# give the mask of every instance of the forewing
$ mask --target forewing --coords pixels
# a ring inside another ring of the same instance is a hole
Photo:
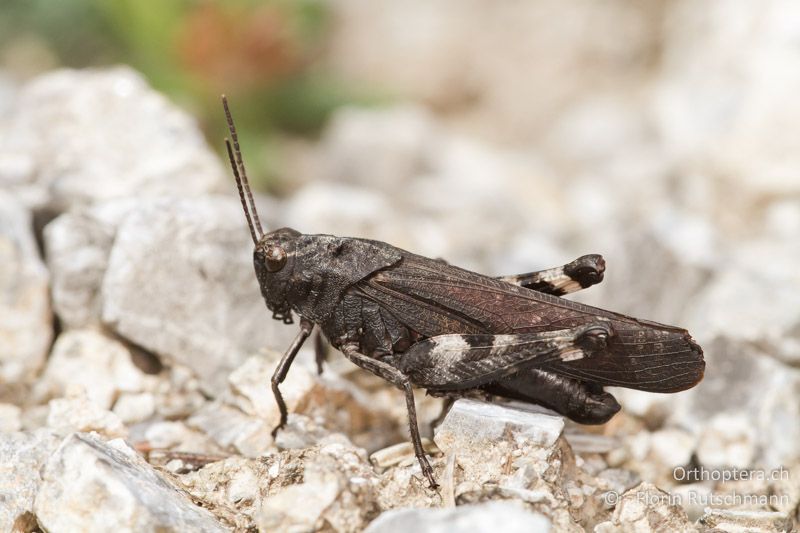
[[[452,390],[472,388],[488,384],[525,369],[540,366],[554,361],[568,362],[591,357],[604,346],[612,331],[609,322],[600,322],[572,329],[541,333],[507,334],[453,334],[436,336],[417,342],[404,353],[395,355],[392,364],[410,378],[413,384],[434,390]]]
[[[689,388],[702,379],[704,367],[702,350],[683,329],[634,318],[512,285],[508,283],[413,254],[404,255],[403,260],[391,267],[380,271],[358,284],[360,290],[425,338],[447,333],[475,334],[479,333],[506,334],[532,333],[561,330],[589,324],[601,318],[611,321],[615,333],[606,350],[592,358],[578,361],[547,363],[549,370],[567,376],[604,385],[615,385],[655,392],[673,392]]]
[[[645,328],[631,324],[617,323],[615,327],[616,334],[610,338],[607,349],[591,361],[575,361],[570,363],[556,362],[546,365],[547,369],[565,376],[609,386],[619,386],[652,392],[676,392],[690,388],[698,383],[703,377],[705,365],[702,350],[685,330]]]

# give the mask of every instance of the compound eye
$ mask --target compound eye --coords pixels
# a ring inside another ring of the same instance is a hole
[[[269,272],[276,272],[282,269],[286,262],[286,253],[282,247],[278,246],[271,246],[266,251],[265,261],[266,267]]]

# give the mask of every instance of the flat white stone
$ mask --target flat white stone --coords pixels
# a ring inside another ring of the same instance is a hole
[[[527,510],[517,503],[506,501],[493,501],[475,505],[465,505],[450,509],[396,509],[385,512],[370,524],[364,533],[402,533],[406,532],[423,533],[493,533],[499,531],[506,533],[545,533],[551,531],[552,525],[549,519],[543,515]]]
[[[510,438],[523,440],[533,445],[547,448],[553,446],[562,434],[564,426],[564,418],[524,409],[519,403],[513,406],[496,404],[468,399],[459,399],[454,403],[442,424],[437,428],[434,440],[441,449],[446,452],[467,442],[473,446],[479,446]]]

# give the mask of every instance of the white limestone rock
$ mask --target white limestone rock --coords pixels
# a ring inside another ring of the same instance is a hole
[[[416,533],[493,533],[498,531],[498,521],[502,522],[502,531],[509,533],[546,533],[552,530],[552,524],[546,516],[527,510],[517,503],[508,501],[492,501],[480,504],[459,506],[449,509],[398,509],[385,512],[370,524],[364,533],[399,533],[412,531]]]
[[[42,526],[49,531],[189,531],[218,532],[231,531],[206,510],[196,506],[185,492],[177,488],[149,465],[131,448],[121,440],[104,441],[92,435],[77,433],[66,438],[47,463],[43,471],[41,485],[35,501],[35,514]]]
[[[58,446],[61,439],[46,429],[29,432],[0,432],[0,502],[0,531],[26,531],[25,526],[35,525],[35,518],[32,514],[35,498],[42,481],[41,470],[50,455]]]
[[[39,255],[33,232],[32,215],[13,197],[0,190],[0,391],[4,391],[8,385],[30,383],[43,364],[52,338],[52,319],[48,291],[49,275]],[[0,392],[0,397],[6,395]]]
[[[757,435],[749,419],[745,416],[729,413],[721,413],[710,420],[703,429],[700,436],[697,449],[697,458],[702,465],[711,469],[737,468],[745,469],[751,466],[756,455]]]
[[[160,450],[170,450],[205,454],[210,453],[218,453],[222,450],[205,433],[195,430],[182,421],[173,421],[165,420],[146,423],[132,428],[131,441],[146,443],[150,448]]]
[[[273,320],[263,302],[252,267],[252,249],[238,202],[232,198],[210,198],[172,201],[134,211],[119,227],[109,259],[108,269],[102,283],[103,302],[102,321],[120,334],[169,361],[174,361],[194,369],[208,392],[217,393],[223,389],[227,375],[244,361],[246,354],[267,345],[280,349],[296,331]]]
[[[34,390],[37,401],[44,402],[52,398],[57,398],[80,389],[90,401],[105,410],[110,410],[119,394],[126,392],[141,392],[152,380],[133,364],[130,351],[125,345],[97,331],[96,330],[68,330],[59,336],[55,344],[42,377],[37,381]]]
[[[616,506],[610,520],[598,524],[594,529],[594,533],[654,533],[664,531],[668,531],[684,533],[694,533],[698,531],[697,527],[689,521],[683,509],[675,503],[675,498],[651,484],[645,482],[619,496],[611,501]]]
[[[280,350],[288,345],[296,330],[272,320],[260,294],[252,266],[252,248],[239,204],[235,198],[209,197],[195,199],[161,198],[142,201],[117,200],[63,215],[49,225],[45,233],[50,267],[53,271],[55,307],[64,321],[74,327],[102,324],[161,358],[163,362],[180,364],[196,372],[205,391],[216,395],[225,389],[227,375],[246,359],[246,355],[268,345]]]
[[[249,459],[238,456],[231,457],[205,465],[198,470],[189,472],[179,477],[180,485],[195,498],[216,509],[227,509],[239,532],[255,527],[255,520],[263,500],[268,497],[268,488],[277,475],[275,464],[276,455],[269,455],[258,459]]]
[[[481,502],[491,497],[485,487],[496,487],[496,494],[526,502],[535,510],[546,515],[558,530],[579,531],[582,524],[595,520],[598,513],[602,516],[598,492],[587,477],[578,470],[573,453],[563,434],[564,422],[562,417],[546,413],[542,408],[516,403],[501,405],[460,398],[453,405],[442,423],[435,430],[434,441],[445,457],[433,461],[435,474],[442,486],[441,497],[448,504]],[[391,497],[391,490],[399,491],[402,478],[395,475],[385,488],[384,495]],[[419,477],[419,465],[407,467],[397,466],[394,470]]]
[[[80,328],[99,323],[102,304],[101,284],[108,266],[108,259],[118,226],[122,220],[136,205],[135,200],[116,200],[95,207],[76,209],[53,220],[44,228],[44,239],[47,262],[52,278],[52,296],[54,309],[65,327]]]
[[[0,433],[7,433],[19,431],[22,427],[22,421],[21,417],[22,411],[17,405],[5,403],[0,403]]]
[[[702,456],[714,463],[733,461],[740,465],[748,461],[770,468],[797,463],[800,453],[796,445],[800,437],[800,404],[796,401],[800,389],[800,370],[785,365],[765,353],[757,346],[722,336],[703,344],[708,371],[703,381],[691,390],[680,394],[667,420],[669,424],[691,429],[693,433],[705,441],[698,445],[704,449]]]
[[[155,414],[156,408],[156,397],[151,393],[145,391],[140,393],[124,393],[119,396],[115,402],[112,410],[121,420],[124,424],[128,425],[142,422],[150,418]]]
[[[362,530],[368,522],[378,514],[377,495],[377,480],[363,450],[355,447],[340,435],[321,441],[318,446],[297,452],[284,452],[277,467],[278,475],[294,483],[281,486],[275,478],[271,482],[270,496],[262,500],[260,509],[256,516],[256,523],[260,531],[312,531],[320,529],[326,524],[334,531],[353,531]]]
[[[280,358],[276,352],[270,359],[263,357],[254,356],[249,358],[238,368],[231,373],[228,378],[230,394],[226,397],[230,403],[249,415],[260,417],[273,426],[277,425],[280,419],[280,413],[269,383]],[[294,364],[280,387],[285,402],[290,412],[295,412],[300,405],[308,402],[310,396],[321,385],[319,379],[305,366],[301,364]]]
[[[19,192],[21,198],[38,198],[39,205],[60,211],[74,205],[88,204],[115,197],[165,195],[194,196],[220,190],[227,181],[219,161],[209,149],[194,119],[149,87],[139,74],[127,67],[93,70],[60,70],[37,77],[21,89],[8,119],[0,125],[0,163],[0,183]]]
[[[720,531],[756,533],[779,533],[796,530],[789,514],[783,512],[743,510],[715,509],[708,508],[698,522],[707,528]]]
[[[687,299],[690,303],[686,311],[686,325],[709,339],[720,337],[747,345],[756,345],[764,352],[791,366],[800,367],[800,326],[800,311],[793,296],[800,288],[800,273],[795,265],[800,259],[800,244],[794,235],[786,238],[764,238],[736,244],[725,261],[724,266],[712,279],[705,291],[697,299]]]
[[[208,403],[190,417],[187,421],[188,426],[201,432],[206,435],[217,445],[223,449],[227,449],[248,457],[257,457],[275,447],[271,434],[274,425],[270,425],[265,419],[248,415],[237,408],[218,401]]]
[[[561,467],[558,460],[560,447],[568,447],[563,437],[564,418],[530,410],[518,403],[513,406],[499,405],[467,399],[459,399],[453,405],[441,425],[436,428],[434,442],[446,454],[455,454],[456,460],[465,470],[468,478],[499,481],[507,462],[513,462],[517,456],[534,461],[539,469],[539,474],[544,474],[551,467],[559,471]]]
[[[65,436],[74,432],[96,432],[108,438],[124,437],[128,436],[128,430],[116,414],[104,409],[91,401],[84,395],[79,394],[71,397],[54,399],[49,402],[49,412],[47,418],[47,427],[61,436]]]
[[[667,467],[672,468],[689,465],[693,454],[697,446],[697,440],[691,432],[677,428],[666,428],[653,432],[650,441],[650,451],[652,458]]]

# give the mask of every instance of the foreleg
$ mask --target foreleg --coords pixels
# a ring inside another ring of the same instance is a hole
[[[280,422],[274,429],[272,433],[273,439],[278,431],[286,424],[288,417],[288,412],[285,402],[279,389],[279,385],[285,380],[287,373],[301,347],[312,331],[314,326],[313,323],[305,319],[301,319],[300,324],[300,331],[290,346],[281,359],[271,379],[271,387],[280,411]]]

